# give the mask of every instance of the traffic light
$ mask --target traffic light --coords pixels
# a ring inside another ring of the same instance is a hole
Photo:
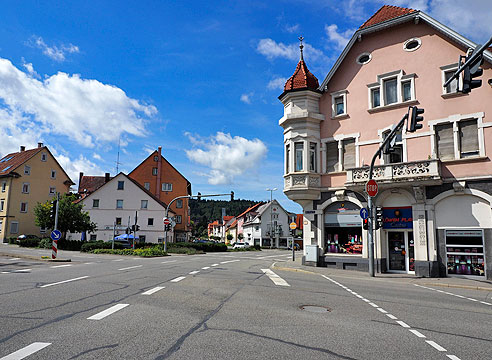
[[[234,201],[234,191],[231,191],[231,201]]]
[[[197,194],[197,199],[200,200],[201,200],[201,194],[199,191]]]
[[[50,211],[50,218],[54,221],[56,217],[56,212],[57,200],[53,200],[51,203],[52,205]]]
[[[385,154],[388,154],[393,152],[395,151],[394,147],[396,143],[396,133],[391,140],[387,142],[383,150],[384,155]]]
[[[368,218],[364,219],[363,220],[363,228],[364,230],[368,230]]]
[[[462,93],[469,93],[472,89],[480,87],[482,84],[482,80],[473,80],[473,78],[481,76],[484,70],[479,67],[483,64],[483,54],[480,54],[473,62],[466,66],[463,70],[463,84]]]
[[[383,211],[382,207],[376,207],[376,215],[375,213],[376,219],[376,224],[375,228],[376,230],[383,226]]]
[[[140,230],[140,226],[139,225],[135,225],[135,232],[138,232]]]
[[[410,119],[409,117],[410,123],[410,127],[408,131],[410,132],[414,132],[419,129],[420,129],[424,126],[423,125],[418,123],[424,120],[424,117],[419,115],[424,113],[424,109],[416,107],[417,106],[411,106],[410,109]]]
[[[165,231],[171,231],[171,225],[169,224],[167,225],[165,225]]]

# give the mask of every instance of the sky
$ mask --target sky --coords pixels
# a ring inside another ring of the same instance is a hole
[[[492,0],[395,0],[388,2],[378,0],[192,1],[24,1],[3,2],[0,19],[0,158],[11,152],[18,152],[21,145],[32,148],[42,141],[49,148],[73,180],[77,183],[79,171],[89,175],[115,174],[119,150],[119,170],[128,173],[160,145],[163,156],[191,182],[193,193],[209,194],[235,192],[235,198],[265,201],[271,199],[269,189],[277,188],[272,194],[288,211],[301,212],[301,207],[283,195],[283,129],[277,124],[283,113],[283,106],[277,98],[282,92],[284,83],[293,73],[299,59],[298,36],[305,37],[304,57],[310,70],[322,82],[355,30],[384,4],[408,7],[421,10],[475,42],[482,43],[492,37]]]

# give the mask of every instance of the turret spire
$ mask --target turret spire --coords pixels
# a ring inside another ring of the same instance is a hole
[[[303,43],[302,43],[304,39],[302,35],[298,38],[300,42],[300,47],[299,45],[300,51],[300,61],[303,61],[303,50],[304,46]]]

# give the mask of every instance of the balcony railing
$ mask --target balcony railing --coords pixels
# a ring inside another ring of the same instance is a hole
[[[418,161],[392,164],[375,166],[373,172],[373,179],[374,179],[381,183],[390,182],[397,182],[432,181],[437,181],[441,180],[440,163],[439,159],[432,159],[430,160]],[[361,168],[355,168],[347,170],[347,178],[346,185],[358,185],[363,184],[369,180],[369,167],[363,167]]]
[[[284,177],[284,189],[303,189],[312,187],[316,188],[320,188],[320,175],[316,174],[291,174]]]

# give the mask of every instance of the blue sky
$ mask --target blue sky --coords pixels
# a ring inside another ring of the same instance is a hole
[[[120,171],[129,172],[158,146],[163,146],[163,154],[192,184],[193,194],[235,191],[236,198],[266,200],[271,196],[266,188],[279,188],[274,194],[287,210],[301,212],[300,207],[283,196],[283,135],[278,123],[284,109],[277,98],[285,81],[293,72],[298,60],[298,36],[302,34],[306,41],[305,58],[310,69],[321,82],[355,30],[386,2],[377,0],[317,1],[202,1],[198,2],[170,1],[99,1],[78,2],[38,1],[4,2],[0,14],[0,39],[0,157],[10,152],[18,151],[20,145],[34,148],[39,140],[48,145],[72,178],[77,182],[79,170],[88,175],[114,174],[119,139],[121,144]],[[492,34],[492,1],[420,0],[414,1],[396,0],[389,4],[420,9],[476,42],[485,42]]]

